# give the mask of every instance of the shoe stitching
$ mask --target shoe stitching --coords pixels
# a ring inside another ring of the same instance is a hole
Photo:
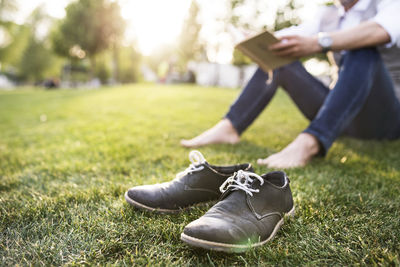
[[[192,187],[190,186],[185,184],[184,189],[186,191],[203,191],[215,194],[215,195],[219,196],[219,194],[212,190],[204,188],[198,188]]]
[[[225,212],[224,211],[222,208],[218,207],[212,207],[216,210],[211,212],[213,213],[206,213],[204,216],[212,216],[213,214],[220,215],[222,214],[224,217],[228,217],[234,220],[238,218],[234,217],[233,217],[231,213]],[[239,217],[239,219],[247,221],[249,223],[251,223],[254,227],[259,228],[257,224],[250,219],[249,219],[245,217]]]
[[[258,220],[260,220],[273,215],[277,215],[280,216],[281,219],[283,216],[281,212],[272,212],[261,215],[255,211],[255,209],[251,203],[250,199],[247,195],[246,197],[246,201],[250,209],[254,215]]]

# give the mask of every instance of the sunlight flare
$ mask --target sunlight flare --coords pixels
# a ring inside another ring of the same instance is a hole
[[[128,23],[128,28],[126,33],[127,37],[133,38],[138,44],[140,50],[143,54],[147,55],[151,54],[154,50],[163,45],[172,44],[175,42],[180,33],[182,25],[188,9],[190,5],[190,1],[176,0],[165,1],[159,0],[149,0],[145,1],[131,0],[120,1],[121,7],[121,14]]]

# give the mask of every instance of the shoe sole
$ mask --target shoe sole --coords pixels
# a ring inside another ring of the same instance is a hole
[[[189,210],[191,208],[194,206],[196,206],[200,207],[201,205],[205,205],[208,203],[215,203],[215,201],[213,200],[204,202],[196,203],[190,206],[183,208],[173,210],[167,209],[155,208],[147,206],[139,202],[133,200],[128,196],[128,192],[126,192],[124,196],[127,203],[139,209],[154,212],[164,214],[174,214]]]
[[[150,207],[138,202],[133,200],[128,196],[128,192],[126,192],[124,196],[125,196],[125,200],[131,205],[137,208],[153,212],[163,213],[166,214],[166,213],[169,214],[178,213],[184,210],[185,209],[179,209],[175,210],[156,208]]]
[[[284,223],[285,217],[294,217],[295,211],[295,207],[293,207],[277,224],[274,228],[273,232],[271,234],[267,239],[260,242],[246,245],[242,245],[223,243],[215,242],[201,239],[189,236],[183,233],[181,233],[180,239],[184,242],[192,246],[203,248],[205,249],[219,251],[231,253],[241,253],[246,251],[252,248],[264,245],[266,243],[274,238],[280,228]]]

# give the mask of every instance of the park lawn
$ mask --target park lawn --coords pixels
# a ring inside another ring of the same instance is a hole
[[[296,207],[296,218],[285,223],[274,240],[261,247],[242,254],[227,254],[191,248],[182,243],[179,238],[184,226],[204,213],[212,204],[198,206],[176,215],[162,215],[136,210],[125,202],[123,194],[130,186],[168,181],[189,165],[187,155],[190,150],[178,146],[180,138],[191,137],[217,122],[238,94],[239,90],[197,87],[190,85],[167,86],[148,84],[139,84],[94,90],[64,90],[50,91],[23,89],[0,93],[0,265],[72,265],[76,264],[157,265],[241,265],[389,265],[400,265],[400,141],[362,141],[343,137],[336,142],[326,157],[313,160],[307,167],[288,170]],[[215,145],[199,149],[210,163],[219,165],[246,162],[255,163],[256,159],[278,151],[288,144],[308,123],[284,93],[280,91],[271,104],[242,137],[242,141],[236,145]],[[271,170],[255,165],[256,171],[260,174]]]

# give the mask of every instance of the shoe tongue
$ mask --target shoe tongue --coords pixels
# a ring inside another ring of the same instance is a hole
[[[194,150],[189,153],[189,159],[192,163],[192,164],[196,166],[206,163],[206,161],[204,157],[201,152],[197,151],[198,150]]]
[[[279,171],[274,171],[262,175],[261,177],[266,181],[274,185],[279,187],[283,187],[288,181],[286,180],[288,179],[285,172]]]

